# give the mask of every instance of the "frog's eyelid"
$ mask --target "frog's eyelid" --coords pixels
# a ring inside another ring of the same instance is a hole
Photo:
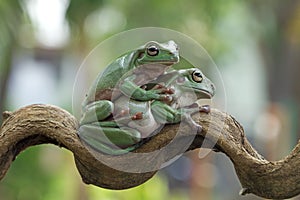
[[[161,47],[156,44],[152,44],[154,43],[150,44],[146,46],[146,50],[148,50],[150,48],[155,48],[159,50],[160,48]]]
[[[146,49],[152,46],[156,46],[154,47],[159,48],[159,44],[158,46],[157,42],[153,41],[148,42],[145,46],[146,48]]]

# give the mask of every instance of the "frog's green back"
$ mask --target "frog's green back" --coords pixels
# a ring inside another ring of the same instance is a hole
[[[117,83],[121,80],[122,76],[134,68],[134,63],[131,63],[132,57],[134,56],[134,52],[129,54],[125,55],[117,59],[106,67],[102,74],[98,76],[94,84],[96,84],[97,91],[109,88],[114,88]]]
[[[132,52],[130,53],[122,56],[118,58],[114,61],[108,65],[102,73],[98,75],[92,86],[89,90],[87,95],[83,103],[83,106],[87,105],[87,104],[96,100],[105,99],[109,100],[111,98],[111,94],[113,90],[117,83],[121,80],[122,76],[135,67],[133,62],[132,61],[135,54],[136,53]]]

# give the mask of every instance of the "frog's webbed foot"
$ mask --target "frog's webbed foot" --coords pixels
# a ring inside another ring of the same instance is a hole
[[[192,104],[183,108],[184,112],[183,116],[183,120],[186,122],[198,132],[196,133],[200,133],[202,130],[202,126],[197,123],[192,119],[191,115],[194,113],[199,112],[203,112],[207,114],[210,113],[211,109],[209,105],[206,105],[200,106],[196,103],[195,103],[193,104]]]
[[[143,85],[141,88],[145,90],[147,90],[147,92],[154,93],[159,95],[157,99],[167,104],[174,100],[173,99],[172,95],[175,93],[174,89],[173,89],[169,87],[164,86],[164,84],[162,83],[158,83],[156,84],[148,90],[148,86],[147,85]]]
[[[166,104],[170,104],[173,100],[173,97],[169,95],[161,95],[159,100]]]
[[[165,85],[158,83],[160,84],[156,84],[151,90],[155,90],[162,94],[173,94],[175,93],[174,89],[173,89],[169,87],[163,86]]]
[[[188,123],[191,127],[195,127],[195,128],[197,131],[197,133],[201,133],[202,131],[202,126],[195,122],[192,118],[190,114],[186,113],[185,115],[184,113],[184,118]],[[201,112],[206,113],[206,114],[210,113],[211,109],[210,105],[206,105],[198,106],[199,105],[195,103],[188,107],[191,108],[198,108],[198,111]]]
[[[197,133],[201,133],[203,129],[202,126],[195,122],[192,118],[190,114],[186,113],[183,115],[183,119],[185,123],[186,122],[192,129],[194,131]]]
[[[203,112],[208,114],[209,112],[210,114],[211,109],[210,105],[202,105],[200,106],[196,103],[194,103],[190,105],[183,108],[190,110],[198,110],[199,112]]]

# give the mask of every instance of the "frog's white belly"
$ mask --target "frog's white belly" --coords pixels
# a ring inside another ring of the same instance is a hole
[[[129,127],[136,129],[141,133],[141,137],[144,138],[148,137],[157,132],[158,130],[162,125],[162,124],[156,122],[150,109],[146,112],[149,112],[143,114],[143,119],[135,120],[130,121],[128,124]]]
[[[124,109],[129,108],[130,113],[127,115],[127,119],[126,123],[124,122],[121,124],[137,130],[141,133],[141,137],[144,138],[148,137],[156,133],[160,130],[158,130],[162,125],[155,120],[151,111],[151,102],[149,101],[136,101],[129,98],[124,95],[120,97],[114,102],[115,106],[115,110],[119,111]],[[133,120],[131,117],[137,113],[142,111],[142,119]]]

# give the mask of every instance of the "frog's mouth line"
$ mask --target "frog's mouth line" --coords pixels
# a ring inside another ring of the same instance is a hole
[[[214,93],[208,91],[203,89],[201,89],[194,87],[190,87],[182,86],[185,88],[189,91],[192,92],[194,92],[198,98],[205,99],[211,99],[214,95]]]
[[[178,62],[178,58],[177,60],[175,59],[173,60],[165,61],[161,60],[163,61],[156,61],[153,63],[157,63],[165,65],[172,65]]]
[[[199,89],[197,88],[193,88],[195,92],[197,95],[197,96],[201,96],[201,98],[205,98],[210,99],[213,97],[213,94],[206,90]]]
[[[177,63],[178,61],[179,63],[179,58],[175,58],[177,57],[174,58],[170,60],[156,60],[151,62],[151,61],[149,62],[154,63],[166,65],[172,65]]]

